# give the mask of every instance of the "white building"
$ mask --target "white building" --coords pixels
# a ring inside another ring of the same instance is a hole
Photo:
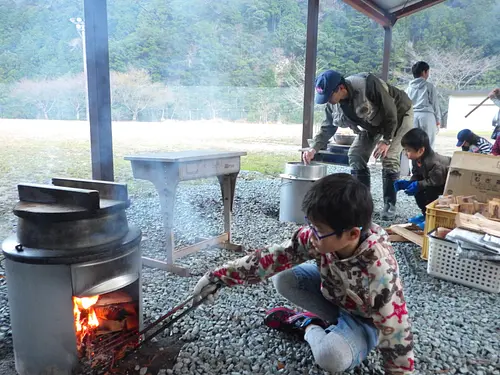
[[[470,112],[473,108],[484,100],[488,96],[489,90],[465,90],[463,91],[457,91],[450,93],[447,122],[447,129],[449,130],[458,131],[462,129],[467,128],[473,131],[485,131],[490,132],[493,130],[492,125],[492,121],[495,115],[498,113],[499,109],[491,100],[486,101],[483,105],[466,118],[465,115]]]

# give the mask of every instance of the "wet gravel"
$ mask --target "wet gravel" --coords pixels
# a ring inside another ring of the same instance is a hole
[[[311,352],[304,342],[267,329],[262,323],[265,310],[278,305],[287,305],[287,301],[279,296],[269,282],[246,288],[223,289],[215,305],[202,307],[176,324],[166,335],[179,335],[184,344],[173,368],[164,368],[150,375],[179,374],[326,374],[314,364]],[[414,323],[417,374],[455,374],[500,375],[500,296],[432,278],[426,274],[426,263],[420,259],[420,250],[415,244],[394,244],[404,284],[409,311]],[[248,250],[287,239],[298,225],[278,222],[280,181],[254,173],[242,172],[237,183],[233,220],[233,242],[241,244]],[[179,260],[178,263],[190,268],[193,276],[184,278],[160,271],[144,268],[143,275],[144,319],[148,321],[156,318],[187,298],[198,279],[204,272],[241,254],[221,249],[209,249]],[[192,243],[196,237],[206,237],[219,234],[223,229],[221,193],[216,179],[180,184],[176,201],[175,218],[176,231],[175,238],[177,246]],[[138,180],[129,186],[133,206],[128,211],[130,223],[137,225],[143,230],[142,248],[145,255],[156,258],[163,258],[162,247],[165,241],[156,193],[149,183]],[[15,374],[13,360],[5,280],[0,278],[0,375]],[[374,351],[362,366],[349,373],[353,374],[383,374],[379,355]],[[406,218],[419,213],[415,203],[407,197],[400,195],[397,222],[405,222]],[[380,169],[373,169],[372,193],[377,211],[382,208]],[[329,167],[331,172],[337,171],[348,172],[345,167]],[[147,367],[139,367],[133,372],[149,374]],[[391,223],[381,222],[376,214],[374,220],[385,227]]]

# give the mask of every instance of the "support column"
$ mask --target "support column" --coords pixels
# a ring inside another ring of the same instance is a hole
[[[85,41],[88,96],[88,109],[90,125],[92,172],[92,179],[114,181],[112,138],[110,85],[107,17],[106,0],[84,0]]]
[[[389,65],[391,52],[392,42],[392,26],[385,26],[384,29],[385,33],[384,38],[384,48],[383,59],[382,72],[381,76],[384,81],[388,81],[389,69]]]
[[[307,139],[312,138],[313,133],[314,115],[314,83],[316,72],[317,44],[319,16],[319,0],[308,0],[308,11],[307,26],[306,49],[305,71],[304,88],[303,122],[302,141],[302,147],[308,147]]]

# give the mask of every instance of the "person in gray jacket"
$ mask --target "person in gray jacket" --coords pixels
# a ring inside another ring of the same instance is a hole
[[[409,82],[409,85],[406,91],[413,104],[414,114],[414,126],[425,131],[429,138],[431,147],[434,147],[435,137],[440,125],[441,117],[441,113],[438,101],[437,91],[433,84],[427,81],[430,73],[430,67],[426,62],[420,61],[413,65],[412,72],[415,79]]]
[[[382,168],[384,207],[380,218],[384,220],[393,220],[396,212],[396,194],[392,184],[400,177],[400,155],[402,151],[401,140],[402,136],[413,127],[413,116],[412,103],[405,92],[368,73],[361,73],[344,78],[340,73],[329,69],[318,76],[315,83],[317,104],[326,104],[325,110],[326,118],[323,122],[320,131],[314,138],[310,149],[302,153],[303,161],[307,164],[313,159],[316,152],[326,147],[328,141],[336,132],[339,127],[352,129],[357,135],[349,150],[348,155],[352,175],[370,188],[370,171],[368,167],[368,162],[371,155],[382,160]]]

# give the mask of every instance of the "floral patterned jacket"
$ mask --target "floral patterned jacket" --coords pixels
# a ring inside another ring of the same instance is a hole
[[[310,228],[304,227],[295,232],[291,239],[280,245],[273,245],[231,262],[207,274],[211,281],[220,281],[229,286],[240,284],[254,284],[301,263],[312,259],[316,260],[320,270],[322,282],[322,294],[329,300],[355,315],[366,318],[371,318],[379,333],[378,347],[384,359],[386,374],[397,375],[404,375],[412,373],[414,368],[413,337],[397,263],[387,234],[380,226],[372,224],[367,238],[360,245],[354,254],[349,258],[340,260],[335,253],[319,254],[314,252],[310,241],[312,234]]]

